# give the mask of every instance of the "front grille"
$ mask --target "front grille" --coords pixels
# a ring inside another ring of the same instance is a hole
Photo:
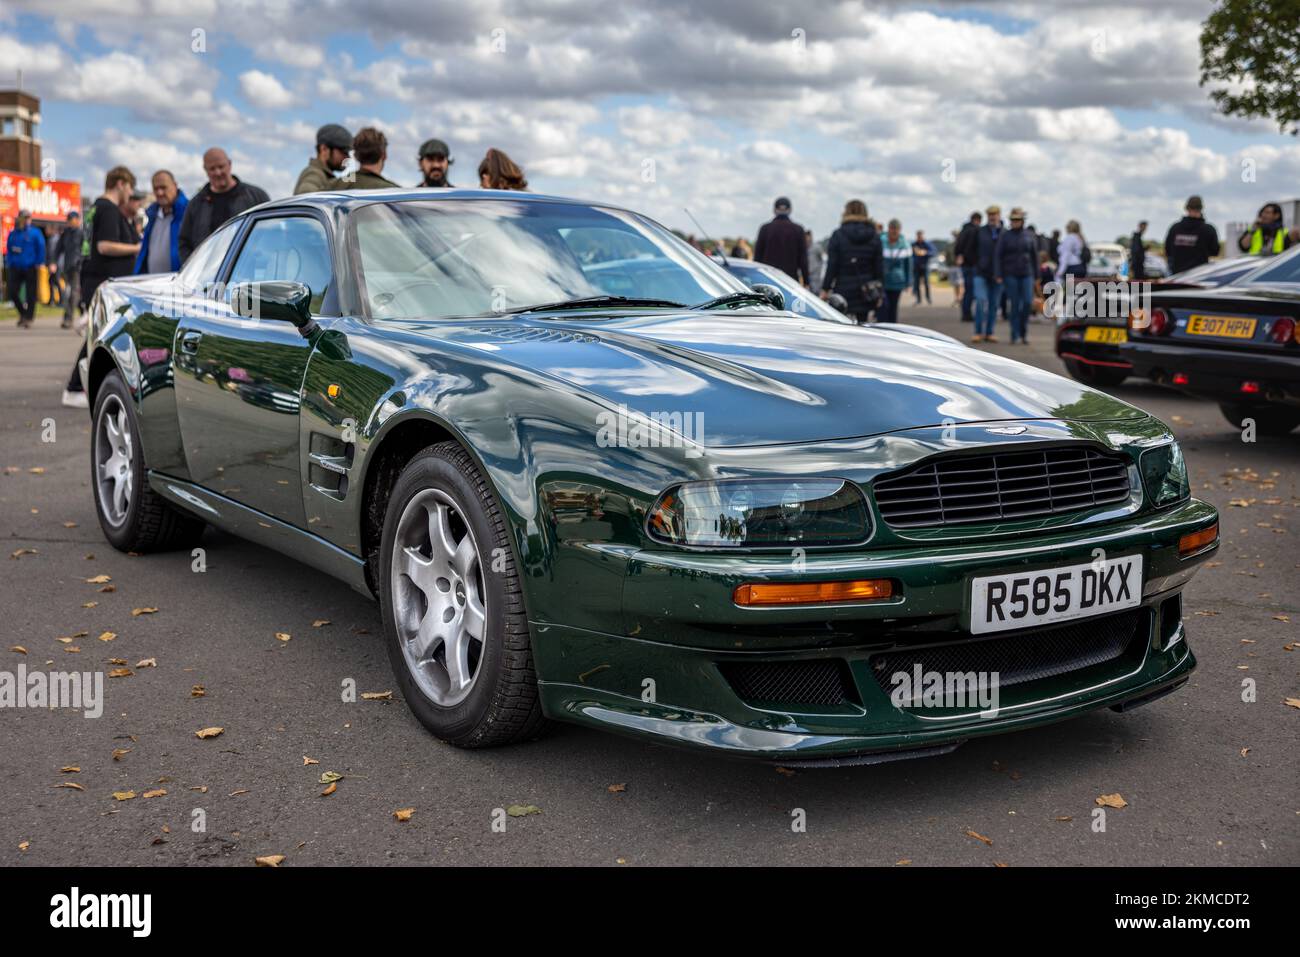
[[[724,663],[718,667],[741,699],[747,702],[770,704],[778,703],[828,706],[848,704],[857,700],[846,662],[839,659],[821,659],[809,661],[740,663]]]
[[[1136,609],[1109,616],[987,639],[967,638],[951,644],[910,650],[900,649],[878,654],[871,659],[870,668],[877,683],[887,694],[895,688],[894,675],[902,673],[912,676],[918,663],[923,673],[936,672],[944,675],[973,672],[986,674],[998,673],[998,687],[1005,688],[1113,661],[1121,657],[1138,636],[1145,610]]]
[[[890,527],[903,528],[981,523],[1078,511],[1099,505],[1124,502],[1130,493],[1128,460],[1087,447],[1057,447],[1030,451],[1001,452],[989,455],[943,457],[916,468],[875,481],[872,488],[883,519]]]

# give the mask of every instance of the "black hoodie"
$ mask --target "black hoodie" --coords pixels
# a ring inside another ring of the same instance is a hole
[[[883,280],[883,248],[879,235],[870,224],[862,221],[850,221],[842,224],[832,235],[828,243],[826,269],[822,284],[823,290],[837,292],[847,300],[849,314],[863,316],[873,304],[867,302],[862,288],[867,282]]]

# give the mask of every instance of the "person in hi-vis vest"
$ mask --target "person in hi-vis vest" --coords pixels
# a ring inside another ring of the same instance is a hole
[[[1284,225],[1282,209],[1277,203],[1266,203],[1260,210],[1251,229],[1245,232],[1239,237],[1238,244],[1241,251],[1250,255],[1269,256],[1280,253],[1292,245],[1293,238]]]

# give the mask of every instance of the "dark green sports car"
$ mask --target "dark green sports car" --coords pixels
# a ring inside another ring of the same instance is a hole
[[[87,374],[92,410],[92,480],[106,538],[123,551],[192,546],[208,523],[284,552],[379,598],[391,661],[407,704],[436,736],[461,747],[500,744],[536,736],[550,717],[720,752],[794,762],[870,761],[949,749],[966,738],[1050,722],[1100,707],[1131,708],[1180,686],[1195,665],[1181,622],[1181,591],[1218,542],[1216,509],[1190,497],[1182,454],[1166,426],[1140,410],[1057,375],[903,329],[845,326],[787,313],[655,223],[622,209],[515,192],[399,190],[301,195],[255,208],[220,227],[177,272],[104,284],[92,305]]]

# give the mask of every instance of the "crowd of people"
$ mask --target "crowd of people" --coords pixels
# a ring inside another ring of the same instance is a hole
[[[40,265],[48,267],[51,300],[63,305],[62,327],[82,330],[81,318],[100,285],[108,279],[138,274],[178,271],[205,239],[235,215],[270,200],[267,191],[234,175],[230,156],[218,146],[205,151],[201,160],[207,181],[192,198],[183,193],[172,171],[160,169],[151,176],[151,194],[138,188],[135,174],[124,165],[107,172],[103,192],[86,211],[84,224],[80,212],[68,212],[66,224],[51,244],[26,211],[19,212],[5,248],[6,288],[18,311],[18,328],[30,328],[34,318]],[[326,124],[317,131],[315,153],[297,178],[294,194],[331,190],[362,190],[398,187],[398,183],[383,176],[388,160],[386,135],[374,127],[363,128],[354,136],[339,124]],[[526,190],[528,185],[523,171],[504,151],[489,148],[478,168],[480,189]],[[453,160],[446,142],[433,137],[421,145],[416,161],[422,177],[415,187],[451,188],[448,176]],[[63,398],[64,405],[84,408],[87,403],[78,363],[74,364]],[[144,210],[141,205],[152,195],[153,201]],[[77,360],[85,357],[85,344]]]
[[[844,299],[844,309],[857,323],[898,321],[900,299],[910,287],[915,305],[931,302],[930,263],[938,251],[919,229],[911,242],[903,239],[901,221],[891,218],[884,227],[869,217],[866,204],[856,198],[846,203],[839,224],[822,247],[814,242],[812,233],[791,220],[792,202],[783,196],[774,203],[773,218],[761,226],[752,250],[743,238],[733,245],[730,255],[753,259],[778,268],[824,298],[836,294]],[[1006,322],[1011,343],[1027,343],[1029,318],[1043,310],[1047,286],[1087,276],[1092,254],[1079,222],[1073,219],[1047,236],[1028,223],[1024,208],[1012,207],[1004,224],[999,204],[971,214],[959,230],[954,230],[947,253],[948,277],[963,321],[973,323],[972,343],[998,343],[994,330],[999,313]],[[1205,219],[1202,197],[1192,195],[1185,204],[1183,217],[1170,226],[1163,244],[1170,274],[1182,272],[1209,261],[1222,251],[1217,232]],[[1300,228],[1285,228],[1281,205],[1270,202],[1261,208],[1252,227],[1238,238],[1240,252],[1265,257],[1283,252],[1300,239]],[[1129,239],[1126,279],[1133,281],[1147,280],[1147,221],[1141,221]]]
[[[80,329],[79,319],[101,283],[113,277],[178,270],[209,235],[237,214],[269,200],[268,192],[234,175],[229,154],[215,146],[201,157],[207,183],[188,198],[169,169],[153,172],[150,193],[138,188],[134,172],[122,165],[107,171],[103,192],[84,214],[69,211],[65,227],[51,240],[20,210],[5,250],[6,283],[22,328],[30,327],[34,317],[40,265],[48,268],[51,301],[63,306],[62,326]],[[871,218],[863,200],[847,201],[838,226],[822,244],[791,218],[792,201],[780,196],[752,246],[743,237],[732,244],[730,254],[775,266],[825,299],[836,294],[840,307],[857,322],[898,322],[900,299],[910,288],[915,305],[931,302],[930,265],[938,250],[919,229],[909,241],[898,218],[883,224]],[[1004,226],[999,205],[973,212],[953,237],[947,253],[948,273],[963,320],[973,323],[973,343],[994,343],[997,314],[1006,319],[1011,343],[1027,343],[1028,319],[1041,309],[1046,285],[1087,275],[1091,252],[1077,219],[1046,236],[1027,223],[1024,208],[1012,207]],[[318,128],[313,155],[297,178],[293,193],[393,188],[400,184],[387,177],[388,142],[384,132],[369,126],[354,134],[333,122]],[[1217,231],[1205,221],[1202,198],[1192,195],[1185,205],[1185,216],[1170,227],[1163,243],[1171,274],[1204,263],[1221,252]],[[1285,229],[1281,206],[1268,202],[1238,242],[1241,252],[1262,257],[1279,253],[1300,239],[1297,229]],[[502,151],[492,147],[476,167],[480,189],[526,190],[529,185],[522,169]],[[450,188],[453,159],[446,141],[430,137],[418,149],[419,188]],[[1146,221],[1130,236],[1128,279],[1146,279]],[[75,365],[64,396],[65,405],[84,406],[87,400]],[[712,250],[688,236],[697,248]]]

